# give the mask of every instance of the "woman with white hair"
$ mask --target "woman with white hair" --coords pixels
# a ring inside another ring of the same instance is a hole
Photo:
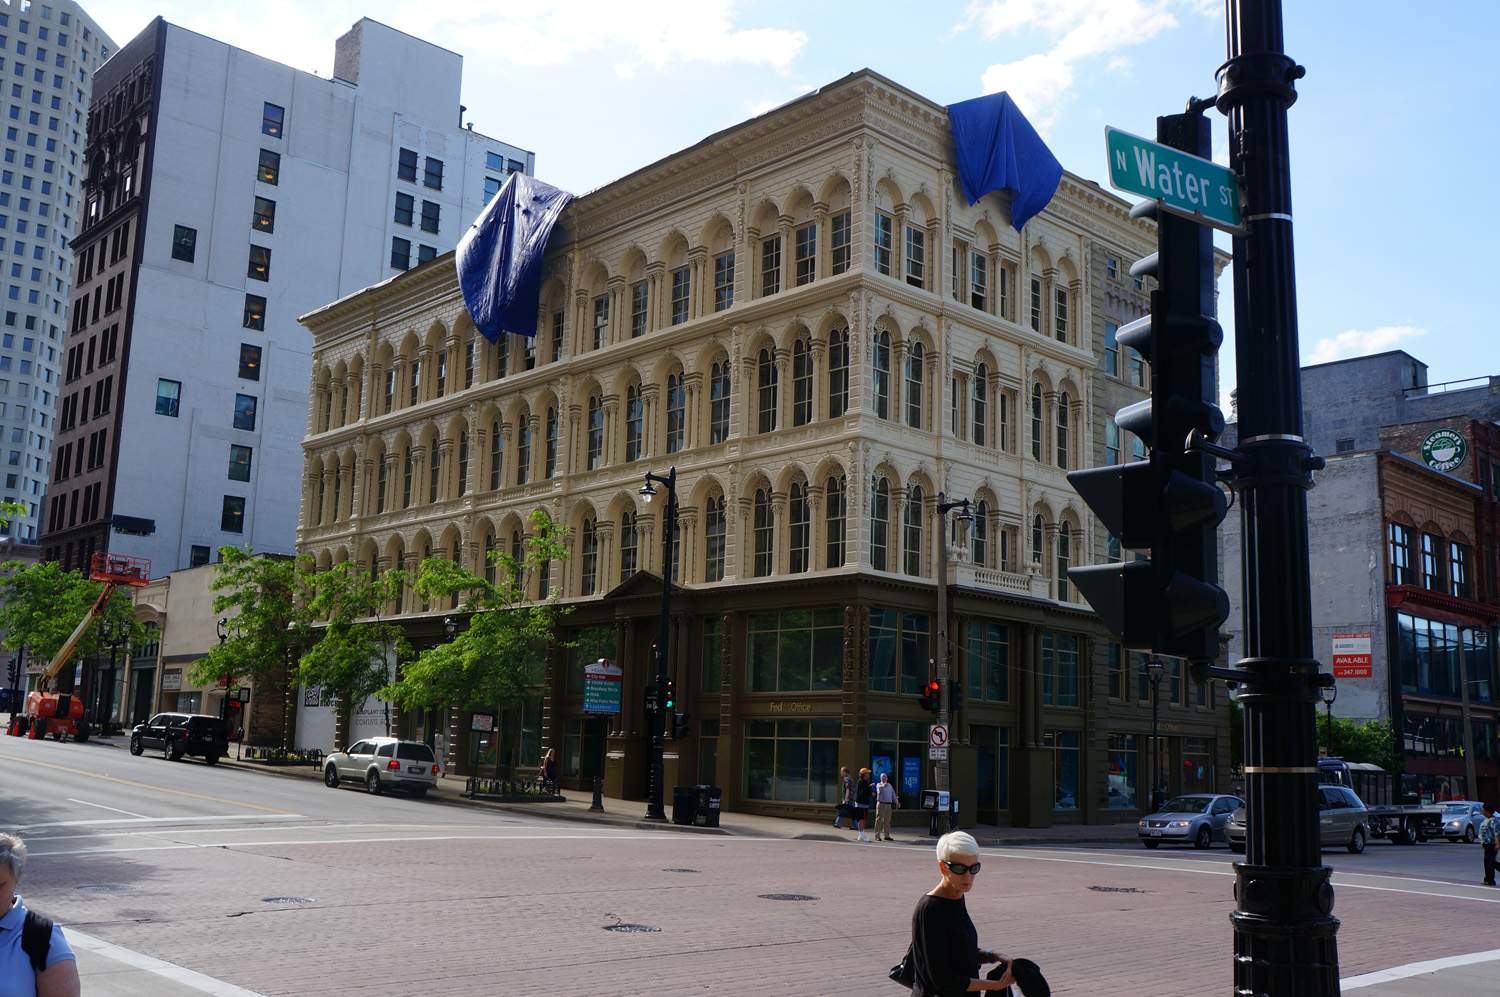
[[[911,947],[909,955],[913,978],[911,994],[915,997],[954,997],[959,994],[982,991],[1008,992],[1014,978],[1009,966],[997,980],[984,979],[979,972],[983,963],[1008,962],[1006,956],[979,948],[976,929],[966,909],[965,896],[972,888],[981,867],[978,844],[970,834],[956,830],[941,837],[936,848],[940,882],[919,901],[913,914]]]
[[[0,997],[79,997],[81,984],[76,967],[76,958],[63,935],[62,929],[34,913],[29,913],[16,890],[25,867],[27,852],[23,841],[11,835],[0,833]]]

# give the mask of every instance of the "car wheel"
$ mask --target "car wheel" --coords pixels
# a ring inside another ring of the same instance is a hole
[[[372,795],[379,795],[381,792],[381,788],[378,771],[372,770],[367,773],[366,781],[365,779],[367,792]]]
[[[325,785],[330,788],[338,788],[340,783],[336,766],[331,764],[325,767],[324,779]]]
[[[1196,834],[1194,841],[1194,847],[1199,850],[1208,850],[1211,846],[1211,831],[1209,827],[1203,825]]]
[[[1472,824],[1471,824],[1466,827],[1463,837],[1464,844],[1472,844],[1476,839],[1476,833]]]
[[[182,745],[178,742],[171,742],[168,747],[169,758],[174,761],[179,761],[183,756],[184,750]]]
[[[1159,848],[1160,842],[1156,841],[1143,841],[1142,844],[1148,849],[1153,849]]]
[[[139,738],[134,736],[130,740],[129,748],[130,754],[134,756],[139,756],[143,754],[144,748]]]
[[[410,795],[414,798],[420,799],[426,796],[429,787],[423,786],[415,787],[410,790]]]
[[[171,759],[171,745],[170,741],[164,739],[161,746],[163,759]]]
[[[1238,854],[1243,854],[1246,850],[1245,844],[1230,841],[1229,847],[1232,852]]]
[[[1365,849],[1366,843],[1366,839],[1364,829],[1360,827],[1356,827],[1347,845],[1348,851],[1353,854],[1362,854]]]
[[[210,766],[215,766],[219,760],[219,755],[215,754],[210,754],[204,757],[205,763]]]

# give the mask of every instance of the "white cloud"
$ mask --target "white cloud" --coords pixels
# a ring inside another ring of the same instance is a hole
[[[1305,359],[1305,363],[1314,364],[1377,353],[1390,349],[1402,341],[1426,335],[1426,329],[1410,325],[1384,326],[1366,330],[1352,329],[1343,331],[1333,336],[1319,339]]]
[[[1048,39],[1051,47],[1018,60],[990,65],[981,76],[986,94],[1006,89],[1039,130],[1045,133],[1068,101],[1079,63],[1112,54],[1105,71],[1119,73],[1130,69],[1129,59],[1115,52],[1144,42],[1177,25],[1177,10],[1212,17],[1215,9],[1202,0],[994,0],[971,3],[955,31],[976,27],[986,39],[1037,33]]]

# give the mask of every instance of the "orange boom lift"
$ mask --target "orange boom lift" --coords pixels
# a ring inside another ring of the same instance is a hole
[[[20,724],[26,729],[13,731],[33,739],[44,738],[49,732],[57,741],[69,737],[80,742],[86,741],[91,733],[82,698],[75,693],[59,693],[52,690],[55,678],[65,666],[89,627],[105,609],[117,585],[145,586],[150,580],[150,563],[148,559],[97,551],[91,558],[89,578],[103,583],[103,588],[94,604],[56,654],[40,677],[36,690],[28,694]]]

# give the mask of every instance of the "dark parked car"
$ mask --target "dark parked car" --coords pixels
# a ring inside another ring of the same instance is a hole
[[[220,757],[227,754],[228,744],[226,725],[221,718],[209,715],[177,713],[160,713],[133,728],[130,741],[130,750],[133,755],[140,755],[148,748],[161,750],[163,757],[178,760],[185,755],[202,757],[208,765],[215,765]]]

